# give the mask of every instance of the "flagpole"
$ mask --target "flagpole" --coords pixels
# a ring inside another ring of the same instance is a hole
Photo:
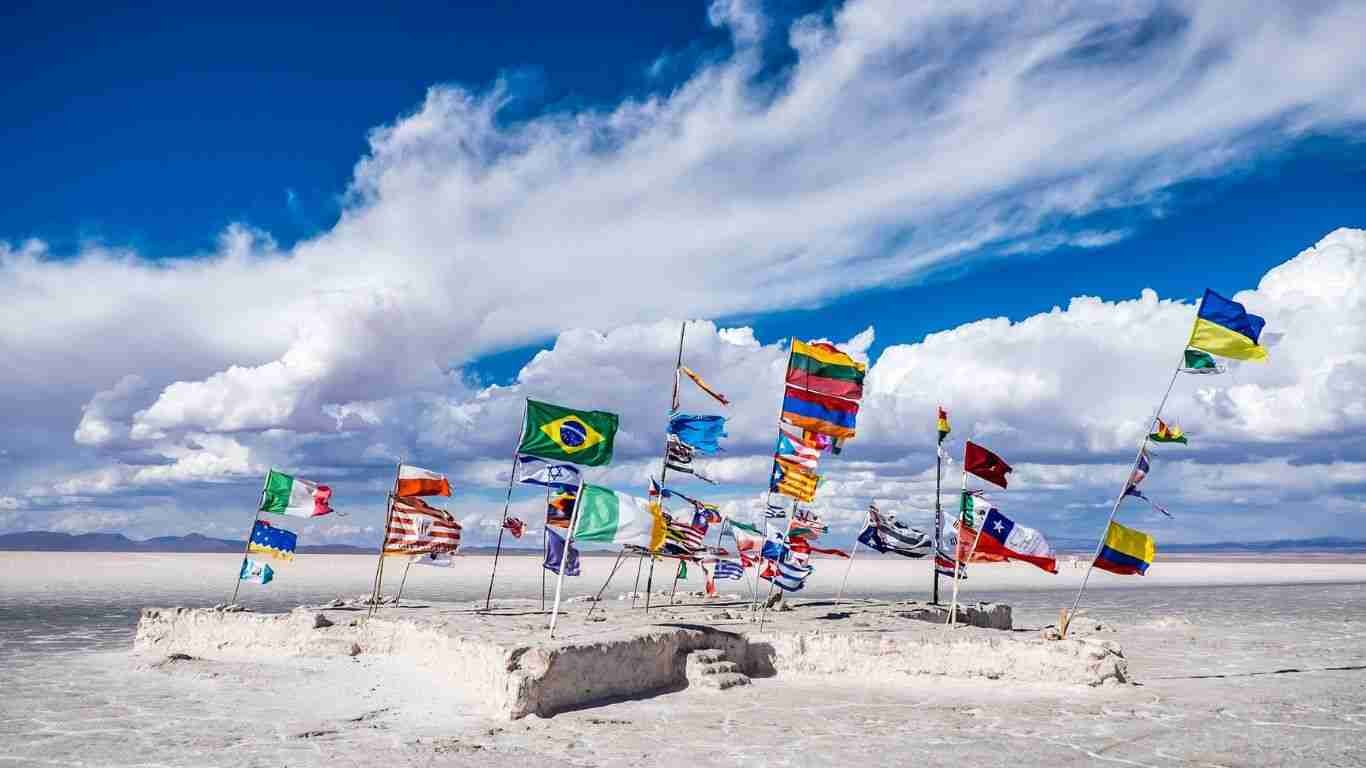
[[[261,498],[256,509],[253,514],[253,522],[249,529],[244,546],[243,555],[243,562],[239,566],[239,570],[233,593],[228,603],[229,605],[235,604],[240,589],[242,566],[248,558],[250,550],[251,536],[254,531],[256,522],[259,520],[260,508],[264,501],[265,492],[268,487],[270,474],[269,469],[266,479],[263,483]]]
[[[678,398],[679,388],[679,377],[682,364],[684,341],[686,333],[687,319],[681,324],[671,400],[671,412],[677,411],[679,404]],[[660,481],[661,494],[658,502],[663,508],[663,486],[667,478],[668,462],[668,442],[666,434],[666,445],[662,461]],[[647,590],[645,610],[647,614],[651,606],[652,581],[655,559],[652,551],[650,559],[650,567],[647,579]],[[677,580],[675,577],[675,590]]]
[[[549,629],[548,639],[553,639],[554,631],[556,626],[561,599],[563,580],[567,563],[570,557],[574,531],[580,506],[584,482],[583,474],[580,472],[578,485],[562,552],[560,567],[557,578],[553,609]]]
[[[958,571],[955,571],[955,586],[953,602],[951,609],[948,623],[952,626],[956,626],[957,597]],[[981,526],[979,523],[973,544],[969,551],[967,560],[969,563],[975,552],[980,541],[981,530]],[[962,530],[960,521],[960,535]]]
[[[638,595],[639,580],[644,560],[644,555],[638,552],[637,557],[638,562],[636,574],[632,592],[632,609],[636,608],[636,604]]]
[[[387,539],[392,517],[392,502],[397,492],[399,478],[404,459],[400,457],[396,465],[394,482],[390,492],[385,497],[386,515],[376,569],[375,580],[367,618],[375,613],[382,588],[385,543]]]
[[[546,570],[543,566],[541,569],[541,597],[540,610],[544,613],[546,592]],[[543,524],[543,540],[542,551],[544,556],[548,539],[548,529],[547,525]],[[550,494],[550,487],[546,486],[546,507],[547,513]]]
[[[410,557],[407,562],[401,578],[400,585],[396,596],[395,607],[401,607],[401,598],[404,587],[406,584],[406,579],[412,564],[412,558]]]
[[[856,539],[850,554],[849,562],[847,565],[846,572],[836,599],[834,608],[838,609],[841,600],[847,584],[852,568],[852,564],[856,555],[860,542]]]
[[[684,560],[679,557],[671,592],[670,604],[672,607],[676,602],[676,595],[677,585],[681,575],[684,565]]]
[[[1103,548],[1106,535],[1120,508],[1134,471],[1142,457],[1148,441],[1148,436],[1156,426],[1156,422],[1160,417],[1184,363],[1184,346],[1181,362],[1176,366],[1165,392],[1142,433],[1137,452],[1129,470],[1124,476],[1123,486],[1113,505],[1105,527],[1102,532],[1095,551],[1084,575],[1083,580],[1073,604],[1060,621],[1059,634],[1065,637],[1068,627],[1080,603],[1096,561]]]
[[[957,554],[961,548],[961,538],[963,534],[963,524],[961,508],[963,498],[966,493],[966,459],[967,441],[964,445],[964,455],[960,495],[959,497],[960,511],[958,518],[959,532],[956,538],[954,556],[954,572],[952,598],[949,618],[951,625],[956,619],[957,599],[962,568]],[[976,543],[974,538],[974,548]]]
[[[942,532],[942,504],[941,500],[942,486],[942,437],[940,437],[936,449],[936,484],[934,534],[934,556],[937,560],[940,553]],[[939,605],[939,570],[937,566],[932,565],[933,580],[932,578],[932,605]]]
[[[585,624],[591,617],[599,601],[601,601],[602,596],[615,574],[626,552],[626,547],[623,545],[607,578],[597,594],[585,617]]]
[[[494,561],[492,565],[489,584],[486,596],[485,612],[490,611],[491,599],[498,561],[500,556],[504,530],[503,525],[506,521],[510,503],[510,499],[517,472],[517,462],[522,442],[525,437],[526,430],[527,402],[524,397],[524,406],[521,431],[513,457],[508,486],[506,491],[505,504],[500,523]]]

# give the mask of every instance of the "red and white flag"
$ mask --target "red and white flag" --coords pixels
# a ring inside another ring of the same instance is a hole
[[[395,495],[401,497],[434,496],[452,496],[450,483],[445,476],[430,470],[408,465],[400,465]]]
[[[987,515],[978,536],[975,555],[996,556],[1004,559],[1025,561],[1051,573],[1057,574],[1056,559],[1053,548],[1039,531],[1015,523],[993,508]]]
[[[384,544],[384,555],[408,555],[458,551],[461,539],[461,525],[446,511],[430,506],[420,499],[396,497],[392,501],[391,513]]]

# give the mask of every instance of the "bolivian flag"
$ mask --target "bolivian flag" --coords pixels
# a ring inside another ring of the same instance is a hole
[[[1233,359],[1265,361],[1267,357],[1267,350],[1259,344],[1259,336],[1265,324],[1264,318],[1248,313],[1242,304],[1223,297],[1207,288],[1199,307],[1188,346],[1216,355]]]
[[[1121,575],[1142,575],[1155,558],[1155,542],[1150,535],[1112,521],[1107,529],[1103,545],[1094,565],[1097,568]]]

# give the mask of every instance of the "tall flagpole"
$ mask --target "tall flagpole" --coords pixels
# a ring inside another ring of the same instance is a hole
[[[251,537],[260,516],[260,507],[263,505],[265,493],[268,486],[270,474],[268,470],[267,478],[263,483],[262,495],[257,508],[253,514],[253,521],[252,525],[249,529],[244,546],[242,564],[239,565],[239,570],[233,593],[228,604],[235,604],[240,588],[242,570],[242,566],[248,558],[250,550]]]
[[[964,527],[961,508],[966,491],[966,455],[967,445],[965,440],[964,447],[964,455],[961,486],[959,499],[960,509],[958,517],[958,534],[956,538],[954,550],[954,573],[952,597],[950,611],[950,622],[956,619],[957,599],[962,568],[958,555],[961,548],[961,541]],[[976,539],[974,539],[974,548],[975,550]]]
[[[671,398],[671,411],[676,411],[679,406],[679,379],[682,362],[684,342],[688,320],[684,320],[681,324],[673,387]],[[668,462],[668,442],[666,434],[666,445],[662,462],[660,478],[660,487],[661,493],[658,502],[663,507],[663,486],[667,478]],[[651,606],[652,584],[655,557],[653,552],[650,552],[650,567],[647,579],[647,589],[645,609],[647,614]],[[675,578],[675,587],[676,589],[677,578]]]
[[[367,616],[373,615],[376,610],[382,588],[383,568],[385,555],[384,551],[392,518],[392,511],[393,500],[397,494],[399,478],[403,464],[403,460],[401,456],[397,462],[394,482],[390,492],[385,497],[386,514],[376,569],[373,591]]]
[[[838,609],[852,569],[852,564],[856,555],[860,542],[856,539],[852,549],[843,580],[839,591],[837,595],[834,608]]]
[[[1184,362],[1184,348],[1183,346],[1182,359],[1175,368],[1165,392],[1142,433],[1137,452],[1129,470],[1124,476],[1123,485],[1119,494],[1116,498],[1090,563],[1087,568],[1077,595],[1072,606],[1065,615],[1059,628],[1060,635],[1065,636],[1070,622],[1078,607],[1096,562],[1103,548],[1106,535],[1115,518],[1124,498],[1134,471],[1142,457],[1148,441],[1148,435],[1152,433],[1169,397]]]
[[[546,570],[543,566],[541,569],[541,593],[540,610],[544,613],[546,593]],[[542,528],[543,536],[542,552],[544,556],[548,540],[548,526],[544,523]],[[546,510],[548,513],[548,507],[550,495],[550,487],[547,485],[545,502],[546,504]]]
[[[548,638],[553,639],[561,600],[563,580],[565,573],[567,562],[570,556],[574,532],[580,507],[584,483],[583,473],[579,473],[580,478],[573,505],[561,557],[560,568],[557,577],[555,594]]]
[[[934,557],[937,562],[941,549],[942,525],[941,487],[942,479],[942,442],[943,438],[939,437],[936,449],[936,484],[934,534]],[[939,605],[939,570],[936,563],[932,563],[933,582],[932,593],[932,605]]]
[[[514,451],[505,501],[505,505],[500,523],[494,561],[492,566],[484,611],[490,610],[492,593],[496,571],[501,551],[501,544],[505,530],[503,526],[506,522],[513,486],[516,481],[518,459],[521,445],[525,437],[528,405],[524,397],[524,409],[522,419],[522,425],[516,449]]]

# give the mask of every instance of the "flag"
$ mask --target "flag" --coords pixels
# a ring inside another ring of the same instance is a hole
[[[761,555],[764,559],[775,560],[784,559],[788,553],[786,532],[773,525],[765,523],[766,536],[762,546]]]
[[[866,364],[858,362],[829,343],[808,343],[793,338],[791,357],[786,379],[787,383],[818,393],[855,400],[861,399],[863,392],[863,383],[867,368]]]
[[[449,482],[445,476],[429,470],[408,465],[400,465],[396,487],[395,496],[407,497],[430,496],[452,496],[452,491]]]
[[[285,529],[275,527],[263,520],[257,520],[253,525],[248,544],[248,551],[263,554],[277,559],[290,560],[294,558],[297,542],[297,534]]]
[[[1160,418],[1156,420],[1156,428],[1154,432],[1149,435],[1149,439],[1158,443],[1174,443],[1187,444],[1188,442],[1184,432],[1177,426],[1173,424],[1169,425]]]
[[[676,554],[693,554],[703,549],[705,534],[705,529],[699,529],[686,522],[667,518],[666,522],[665,537],[666,543],[674,545]]]
[[[740,563],[734,561],[718,559],[713,564],[713,577],[716,579],[739,580],[743,578],[744,572],[744,566]]]
[[[968,440],[965,446],[964,471],[995,484],[1003,488],[1007,487],[1007,476],[1013,469],[1000,457],[989,450]]]
[[[1009,560],[1022,560],[1051,573],[1057,574],[1056,557],[1051,546],[1043,535],[1035,529],[1017,524],[993,508],[987,514],[980,531],[976,546],[977,552],[1000,555]]]
[[[870,504],[869,512],[863,529],[857,538],[860,543],[880,553],[892,553],[914,559],[923,558],[933,550],[933,538],[920,530],[901,525],[893,525],[881,515],[875,505]]]
[[[702,380],[700,376],[686,366],[680,365],[678,370],[691,379],[696,386],[723,405],[729,405],[729,401],[726,396],[720,393],[715,390]],[[673,407],[677,408],[676,401]]]
[[[329,487],[279,472],[271,468],[268,473],[259,509],[264,512],[299,517],[314,517],[328,514],[333,511],[329,505],[332,492]]]
[[[835,448],[835,440],[828,435],[804,429],[802,432],[804,441],[822,451],[829,450],[833,453],[839,453]]]
[[[1184,364],[1180,372],[1195,374],[1220,374],[1226,372],[1226,368],[1217,364],[1214,357],[1203,351],[1187,348],[1184,354]]]
[[[698,415],[679,413],[671,414],[667,432],[698,452],[710,455],[720,452],[719,439],[727,436],[725,429],[725,417],[713,415]]]
[[[1259,345],[1259,336],[1265,324],[1264,318],[1248,313],[1242,304],[1223,297],[1207,288],[1200,304],[1187,346],[1215,355],[1242,360],[1264,361],[1268,358],[1266,348]]]
[[[792,522],[789,531],[789,538],[815,538],[828,532],[828,525],[824,522],[813,512],[799,508],[794,511]]]
[[[525,523],[516,517],[509,517],[504,519],[502,524],[502,528],[507,530],[515,539],[520,539],[525,531]]]
[[[391,509],[382,553],[387,556],[403,556],[433,552],[453,552],[459,549],[463,527],[446,511],[431,506],[418,497],[393,497],[391,504]]]
[[[950,557],[944,555],[940,553],[936,553],[934,563],[936,572],[942,575],[950,578],[954,578],[954,560]],[[959,579],[966,580],[966,564],[959,562]]]
[[[559,574],[561,567],[561,561],[565,547],[565,538],[552,528],[546,528],[545,552],[543,567],[547,570]],[[580,576],[580,566],[579,551],[571,545],[569,549],[569,560],[564,566],[564,576]]]
[[[546,524],[562,528],[567,528],[571,517],[575,493],[566,491],[562,491],[551,496],[548,502],[546,516]]]
[[[963,491],[960,500],[960,519],[975,529],[993,507],[988,501],[977,493]]]
[[[955,537],[957,544],[956,558],[960,564],[970,562],[1004,562],[1008,559],[1003,555],[990,549],[973,549],[979,537],[978,529],[960,520],[953,524],[955,529]]]
[[[702,481],[715,484],[715,481],[707,477],[700,471],[692,465],[695,453],[693,448],[679,440],[677,436],[670,434],[667,438],[666,445],[665,466],[670,469],[691,475]]]
[[[694,519],[694,524],[698,526],[700,519],[705,519],[705,524],[720,523],[723,518],[717,505],[699,500],[686,494],[672,489],[661,487],[651,478],[652,489],[651,493],[657,493],[664,498],[678,498],[692,505],[696,511],[697,515]],[[653,490],[658,487],[658,491]]]
[[[727,524],[736,542],[737,550],[742,562],[752,562],[760,557],[765,537],[753,526],[733,520],[728,520]]]
[[[443,552],[429,552],[414,556],[410,558],[410,563],[413,564],[437,567],[451,567],[453,564],[452,552],[441,551]]]
[[[834,548],[825,548],[813,546],[807,538],[799,537],[794,533],[790,535],[789,547],[794,554],[800,556],[804,559],[809,559],[810,554],[815,553],[825,554],[846,559],[851,558],[848,552]]]
[[[708,566],[706,562],[699,561],[698,564],[703,573],[704,579],[704,592],[707,597],[716,597],[718,593],[717,587],[715,582],[714,569]]]
[[[788,426],[780,424],[777,445],[775,453],[777,457],[798,465],[812,472],[817,469],[821,448],[805,439],[802,432]]]
[[[578,518],[572,534],[574,540],[636,545],[656,552],[664,544],[666,527],[664,517],[658,503],[620,493],[604,487],[584,484],[579,503]]]
[[[1167,509],[1160,505],[1154,502],[1142,492],[1133,486],[1129,486],[1125,491],[1124,495],[1138,498],[1146,502],[1156,511],[1170,518],[1173,517]]]
[[[522,440],[518,452],[552,460],[561,460],[587,466],[598,466],[610,463],[619,420],[616,414],[600,411],[583,411],[528,399]]]
[[[804,587],[805,581],[814,570],[813,566],[800,564],[787,560],[780,560],[767,563],[759,576],[785,591],[797,591]]]
[[[686,561],[680,559],[676,574],[679,580],[686,580],[688,576]]]
[[[820,477],[808,472],[798,465],[775,458],[771,478],[770,491],[781,493],[799,501],[809,502],[814,500]]]
[[[516,475],[521,483],[537,485],[552,488],[571,490],[578,486],[580,471],[575,465],[568,463],[549,462],[538,457],[519,455],[517,459],[517,471]]]
[[[786,507],[782,505],[775,505],[771,503],[767,503],[764,513],[765,519],[778,519],[787,517]]]
[[[951,431],[947,412],[943,407],[938,407],[938,422],[937,426],[938,432],[938,442],[942,444],[943,440],[949,435]]]
[[[781,419],[790,424],[812,432],[828,435],[833,438],[854,438],[856,419],[859,406],[857,401],[847,400],[802,389],[789,385],[785,389]]]
[[[1128,482],[1127,489],[1136,489],[1139,484],[1145,479],[1150,470],[1147,448],[1142,448]]]
[[[274,570],[269,564],[252,559],[243,557],[239,574],[239,580],[265,585],[273,580]]]
[[[1143,575],[1155,558],[1156,549],[1154,539],[1147,534],[1111,521],[1107,529],[1101,550],[1094,563],[1094,567],[1121,575]]]

